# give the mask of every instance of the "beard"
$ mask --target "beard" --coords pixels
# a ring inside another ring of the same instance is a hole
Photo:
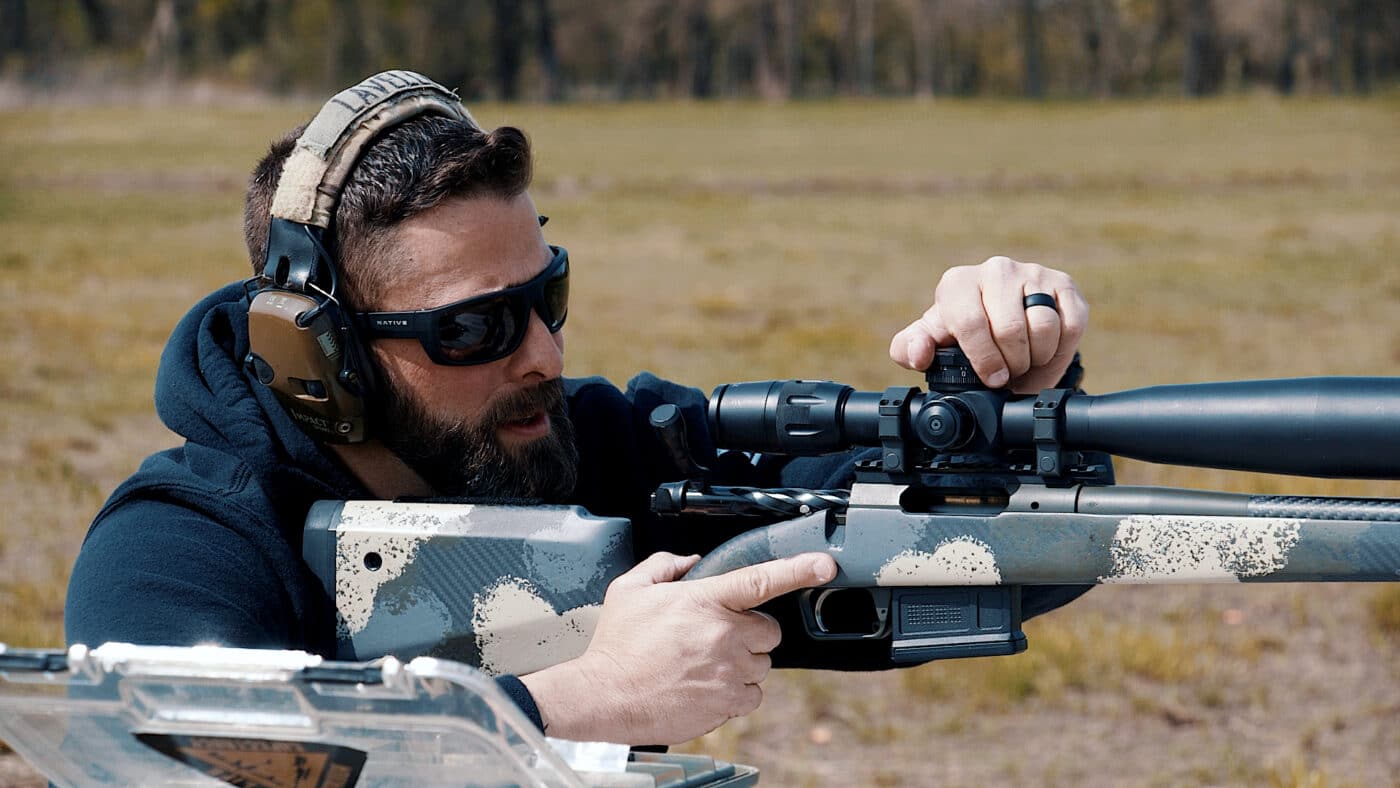
[[[574,490],[578,472],[578,457],[573,426],[569,419],[561,380],[555,379],[497,398],[474,423],[464,419],[444,420],[433,416],[417,399],[390,382],[380,418],[384,443],[443,496],[488,500],[508,500],[560,503]],[[508,448],[497,439],[499,426],[529,418],[544,410],[550,418],[550,433],[523,445]]]

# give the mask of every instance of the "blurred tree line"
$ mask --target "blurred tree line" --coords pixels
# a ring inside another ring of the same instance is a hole
[[[473,98],[537,100],[747,96],[775,98],[834,95],[939,95],[1110,96],[1178,92],[1194,96],[1261,87],[1291,92],[1365,92],[1400,75],[1400,3],[1395,0],[616,0],[295,0],[0,0],[0,76],[46,89],[83,82],[208,80],[283,92],[337,88],[384,67],[417,69]]]

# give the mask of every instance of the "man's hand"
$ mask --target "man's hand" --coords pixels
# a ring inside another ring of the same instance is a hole
[[[549,736],[633,744],[675,744],[703,735],[731,718],[746,715],[761,705],[760,685],[772,665],[769,653],[780,643],[781,631],[775,620],[751,608],[783,594],[830,581],[837,572],[833,558],[819,552],[767,562],[706,579],[674,583],[700,559],[658,552],[612,582],[607,592],[595,635],[584,655],[522,678],[539,708]]]
[[[999,388],[1008,384],[1018,393],[1037,393],[1056,384],[1069,366],[1087,325],[1089,307],[1068,275],[1039,265],[1018,262],[1006,257],[992,257],[980,265],[955,267],[945,272],[937,288],[933,305],[919,318],[895,335],[890,346],[890,358],[903,367],[922,371],[932,363],[936,348],[959,344],[981,379],[990,387]],[[1055,297],[1059,313],[1046,306],[1023,307],[1023,297],[1036,293],[1047,293]]]

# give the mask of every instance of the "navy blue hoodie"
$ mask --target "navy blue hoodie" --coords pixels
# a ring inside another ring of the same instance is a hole
[[[155,404],[162,422],[187,440],[183,446],[152,455],[109,499],[91,525],[75,565],[67,595],[65,621],[67,642],[94,645],[113,640],[155,645],[218,644],[237,647],[301,649],[329,656],[334,653],[334,607],[301,557],[302,526],[310,504],[319,499],[361,499],[372,497],[333,457],[295,425],[269,390],[247,377],[240,361],[248,351],[246,302],[240,284],[230,284],[202,300],[178,324],[162,356],[156,382]],[[717,462],[706,430],[704,394],[644,374],[632,379],[625,394],[600,377],[565,381],[580,454],[579,481],[572,501],[598,514],[632,517],[637,557],[665,548],[680,553],[702,552],[743,528],[742,524],[686,529],[658,524],[648,511],[648,496],[658,483],[679,477],[646,421],[653,407],[668,401],[680,405],[690,426],[691,445],[702,461]],[[720,462],[725,482],[768,486],[831,487],[849,485],[850,457],[841,455],[753,465],[727,454]],[[799,648],[803,638],[786,636],[774,659],[776,665],[863,668],[887,666],[887,659],[863,645],[837,656],[827,644],[816,655]],[[1063,604],[1083,592],[1083,587],[1044,587],[1026,595],[1027,617]],[[512,676],[497,681],[538,725],[538,711],[524,686]],[[787,636],[800,624],[794,611],[777,610]]]

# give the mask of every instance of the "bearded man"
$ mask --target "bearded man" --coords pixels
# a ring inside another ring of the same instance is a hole
[[[623,392],[601,378],[562,378],[569,255],[547,244],[528,188],[532,167],[528,138],[516,128],[481,129],[470,118],[427,114],[394,125],[375,138],[347,175],[325,237],[339,271],[336,298],[356,322],[376,384],[366,406],[378,444],[349,446],[324,441],[292,417],[250,364],[249,297],[237,282],[200,301],[177,326],[161,359],[155,398],[159,416],[186,444],[151,456],[97,514],[78,557],[67,597],[66,624],[69,643],[204,644],[335,653],[334,606],[301,557],[302,524],[313,501],[431,495],[578,504],[597,514],[632,518],[640,564],[611,584],[592,640],[582,656],[522,677],[499,676],[498,683],[536,724],[555,737],[664,745],[691,739],[754,709],[783,632],[780,623],[751,609],[793,590],[825,583],[837,573],[830,556],[814,554],[779,560],[701,581],[675,583],[698,559],[667,552],[647,506],[649,492],[676,474],[645,418],[658,404],[675,403],[688,418],[690,446],[729,484],[826,488],[850,483],[848,457],[747,462],[733,454],[717,458],[705,427],[704,394],[642,373]],[[891,358],[911,370],[927,367],[936,347],[958,342],[987,384],[1037,392],[1058,382],[1071,362],[1087,321],[1087,307],[1068,275],[1001,257],[944,273],[930,309],[892,339]],[[245,202],[245,235],[254,274],[265,272],[274,196],[302,129],[277,140],[253,172]],[[1064,604],[1084,589],[1045,587],[1026,590],[1026,617]],[[1030,294],[1053,294],[1059,310],[1025,306]]]

